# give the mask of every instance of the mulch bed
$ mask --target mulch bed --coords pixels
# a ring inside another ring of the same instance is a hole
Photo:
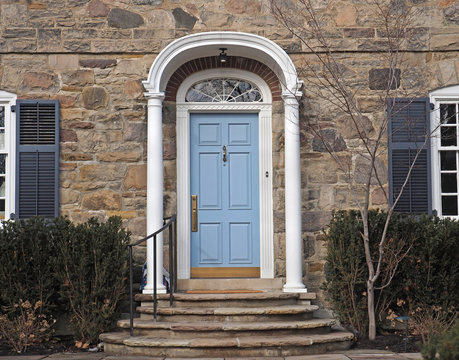
[[[404,341],[405,333],[404,331],[402,332],[388,332],[383,334],[377,335],[376,339],[373,341],[368,340],[368,338],[364,337],[359,338],[357,342],[353,345],[353,349],[364,349],[385,350],[394,352],[401,353],[405,352],[405,345]],[[407,343],[406,352],[411,353],[416,352],[420,352],[421,342],[420,338],[418,337],[409,336]]]

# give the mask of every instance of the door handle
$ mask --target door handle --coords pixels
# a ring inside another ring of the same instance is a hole
[[[197,195],[192,195],[191,198],[191,231],[193,232],[197,232],[198,230],[197,202]]]
[[[223,146],[223,162],[226,162],[227,160],[226,146]]]

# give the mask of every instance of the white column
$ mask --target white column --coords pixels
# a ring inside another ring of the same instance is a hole
[[[148,101],[147,138],[147,236],[160,229],[163,225],[163,148],[162,125],[162,102],[164,98],[164,93],[145,93]],[[154,263],[153,252],[154,242],[152,238],[147,241],[147,283],[142,293],[153,294]],[[162,282],[163,270],[163,238],[162,234],[157,237],[157,276],[156,280],[158,293],[166,293],[166,289]]]
[[[307,292],[302,280],[302,268],[303,258],[301,208],[301,178],[300,155],[299,105],[294,93],[287,92],[282,94],[284,100],[285,116],[284,124],[285,140],[285,203],[286,249],[286,282],[283,288],[283,292]]]

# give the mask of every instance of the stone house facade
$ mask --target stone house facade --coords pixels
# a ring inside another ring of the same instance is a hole
[[[312,86],[297,70],[304,61],[316,61],[304,46],[279,24],[271,12],[268,0],[209,0],[187,1],[165,0],[8,0],[0,2],[0,110],[0,131],[3,135],[3,193],[0,198],[4,218],[15,217],[30,205],[30,215],[40,212],[42,191],[44,204],[54,201],[52,209],[46,210],[79,222],[95,216],[102,220],[113,215],[121,216],[135,238],[141,238],[159,227],[164,216],[179,212],[179,278],[193,277],[191,220],[189,214],[194,186],[200,189],[225,186],[236,194],[234,209],[245,210],[244,203],[257,204],[252,223],[238,219],[229,236],[229,253],[210,244],[209,251],[222,256],[242,248],[238,239],[248,237],[255,242],[232,258],[243,257],[240,267],[252,268],[251,276],[286,279],[285,291],[318,291],[323,278],[325,246],[321,230],[330,220],[332,210],[352,207],[347,183],[327,153],[305,126],[305,117],[315,117],[339,142],[343,153],[357,171],[360,166],[353,155],[355,135],[349,128],[342,114],[330,114],[324,99],[301,89]],[[407,67],[400,72],[400,84],[433,103],[447,103],[452,114],[459,101],[459,2],[452,0],[401,0],[416,9],[417,15],[411,25],[411,35],[404,53]],[[381,59],[382,33],[375,25],[372,6],[361,0],[317,0],[317,9],[327,20],[324,27],[347,70],[342,75],[355,81],[361,107],[370,123],[375,122],[381,111],[378,101],[383,63]],[[214,123],[227,125],[228,157],[240,160],[238,174],[229,173],[229,183],[214,184],[205,171],[196,185],[190,148],[199,147],[207,141],[218,143],[218,159],[210,156],[215,149],[200,153],[209,156],[208,171],[224,164],[220,138],[210,139]],[[206,87],[219,88],[219,80],[226,80],[251,95],[243,102],[202,98]],[[28,143],[19,139],[33,115],[43,119],[44,135],[49,130],[59,141]],[[50,170],[44,184],[58,183],[53,187],[36,188],[30,199],[19,194],[40,183],[39,155],[28,164],[20,151],[27,153],[49,152]],[[432,198],[429,210],[438,210],[449,201],[457,201],[457,194],[442,198],[440,173],[442,168],[433,160],[431,166],[438,174],[431,172]],[[231,153],[231,138],[241,146],[256,142],[251,158],[235,157],[253,150]],[[379,188],[371,192],[371,206],[378,207],[387,204]],[[220,114],[256,114],[256,120],[226,120]],[[196,123],[204,137],[195,144],[191,122]],[[229,230],[208,226],[210,236],[218,237]],[[389,158],[381,158],[377,166],[390,171]],[[251,180],[241,185],[238,181],[242,174]],[[260,135],[250,140],[243,137],[252,132]],[[220,204],[209,202],[209,209],[220,209]],[[217,118],[207,119],[199,114],[217,114]],[[218,55],[223,51],[228,56],[224,64]],[[31,180],[33,169],[38,175]]]

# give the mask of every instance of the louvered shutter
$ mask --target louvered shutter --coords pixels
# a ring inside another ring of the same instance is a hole
[[[389,122],[388,130],[389,146],[389,172],[391,206],[400,192],[409,170],[418,152],[419,154],[408,181],[400,198],[396,205],[395,210],[401,212],[418,214],[431,212],[430,152],[430,141],[429,137],[430,127],[429,98],[405,99],[398,98],[389,102],[388,106]]]
[[[16,218],[24,219],[34,216],[53,217],[58,216],[58,176],[59,154],[59,101],[47,100],[32,101],[28,100],[18,100],[17,105],[17,121],[16,129],[17,133],[16,160]]]

